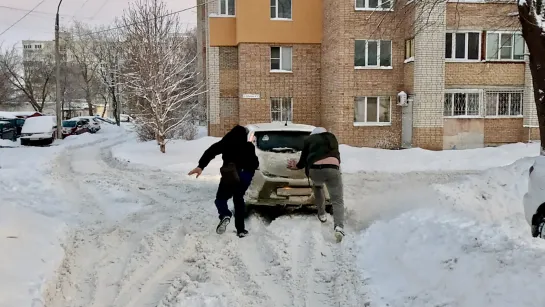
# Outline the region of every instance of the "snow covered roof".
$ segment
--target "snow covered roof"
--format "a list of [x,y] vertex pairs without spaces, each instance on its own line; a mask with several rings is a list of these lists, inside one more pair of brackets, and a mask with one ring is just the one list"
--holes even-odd
[[301,124],[297,124],[289,123],[279,122],[273,122],[271,123],[263,123],[251,124],[246,126],[249,130],[254,131],[292,131],[311,132],[316,126]]
[[55,116],[39,116],[35,117],[27,118],[22,128],[21,133],[40,133],[49,132],[55,124],[56,118]]
[[15,114],[12,112],[1,112],[0,110],[0,118],[6,118],[11,119],[16,118]]

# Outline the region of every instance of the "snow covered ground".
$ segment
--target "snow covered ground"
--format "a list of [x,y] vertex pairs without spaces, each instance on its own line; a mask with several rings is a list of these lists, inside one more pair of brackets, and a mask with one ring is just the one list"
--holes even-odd
[[0,255],[0,287],[10,289],[0,292],[0,306],[164,306],[325,306],[470,306],[544,306],[545,294],[541,288],[544,241],[532,238],[523,216],[521,200],[526,188],[527,170],[538,150],[538,144],[516,144],[494,148],[459,151],[432,152],[419,149],[389,151],[342,146],[347,215],[347,236],[342,244],[336,244],[332,235],[332,219],[323,225],[312,215],[283,216],[269,223],[258,214],[251,215],[247,223],[251,236],[240,240],[231,231],[220,237],[214,233],[217,218],[213,203],[221,158],[215,159],[199,179],[186,177],[186,173],[195,166],[202,152],[217,139],[206,137],[190,142],[176,141],[167,144],[167,154],[160,154],[155,142],[141,143],[122,129],[112,129],[93,136],[83,135],[49,148],[0,148],[0,250],[11,250]]

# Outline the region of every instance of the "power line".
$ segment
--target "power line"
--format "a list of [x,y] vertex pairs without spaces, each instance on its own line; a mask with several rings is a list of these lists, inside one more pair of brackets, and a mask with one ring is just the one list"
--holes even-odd
[[[36,14],[55,15],[55,13],[50,12],[46,12],[42,11],[25,9],[13,7],[2,5],[0,5],[0,9],[7,9],[16,11],[29,12]],[[61,14],[59,15],[68,17],[70,15],[65,15]]]
[[[106,29],[92,32],[79,35],[75,35],[74,37],[78,37],[89,36],[94,34],[98,34],[111,31],[120,29],[135,25],[149,21],[150,21],[156,18],[161,18],[170,16],[194,9],[207,4],[217,1],[218,0],[209,0],[209,1],[190,7],[159,16],[140,21],[129,24]],[[189,24],[194,24],[192,23],[186,23]]]
[[105,6],[106,5],[108,0],[104,0],[104,1],[100,7],[91,18],[92,19],[94,19]]
[[18,20],[1,33],[0,32],[0,36],[4,34],[5,33],[22,20],[31,13],[42,4],[45,0],[42,0],[33,8]]
[[83,4],[81,6],[72,16],[73,17],[75,17],[76,14],[89,2],[89,0],[85,0]]

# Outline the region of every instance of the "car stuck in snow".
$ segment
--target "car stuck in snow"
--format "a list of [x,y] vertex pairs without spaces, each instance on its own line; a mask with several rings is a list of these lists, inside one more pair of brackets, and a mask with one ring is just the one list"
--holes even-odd
[[[311,186],[311,181],[305,174],[305,170],[291,170],[287,168],[288,160],[293,159],[299,159],[305,140],[315,127],[310,125],[283,123],[264,123],[247,125],[248,133],[248,140],[255,145],[256,154],[259,160],[259,168],[255,174],[251,185],[246,195],[246,203],[251,205],[260,206],[314,207],[314,197]],[[325,189],[326,200],[329,200],[329,195]]]
[[538,156],[529,170],[528,190],[523,199],[525,217],[531,228],[531,232],[533,237],[545,238],[545,231],[543,231],[545,224],[545,156]]

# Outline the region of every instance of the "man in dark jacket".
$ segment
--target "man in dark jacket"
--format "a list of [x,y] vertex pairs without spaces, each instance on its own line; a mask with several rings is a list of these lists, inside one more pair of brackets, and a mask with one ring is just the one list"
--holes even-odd
[[219,141],[208,148],[204,153],[199,161],[198,166],[189,173],[189,175],[197,174],[197,179],[201,174],[204,168],[218,155],[222,154],[223,165],[220,170],[221,177],[216,196],[215,204],[217,208],[220,221],[215,232],[219,234],[224,234],[233,214],[229,209],[227,202],[232,196],[235,209],[235,225],[239,238],[248,235],[244,222],[246,206],[244,200],[244,196],[252,181],[255,171],[259,166],[259,162],[255,152],[255,146],[247,140],[247,128],[237,125],[230,131]]
[[319,127],[314,129],[309,137],[305,140],[304,145],[299,162],[291,159],[288,163],[288,168],[293,169],[305,169],[305,173],[309,176],[313,183],[313,190],[315,197],[315,202],[318,209],[318,217],[321,222],[327,222],[327,217],[325,210],[325,197],[323,187],[326,186],[330,195],[333,212],[335,237],[339,243],[344,236],[344,212],[343,189],[342,175],[340,171],[340,155],[338,142],[334,134],[330,133],[325,128]]

